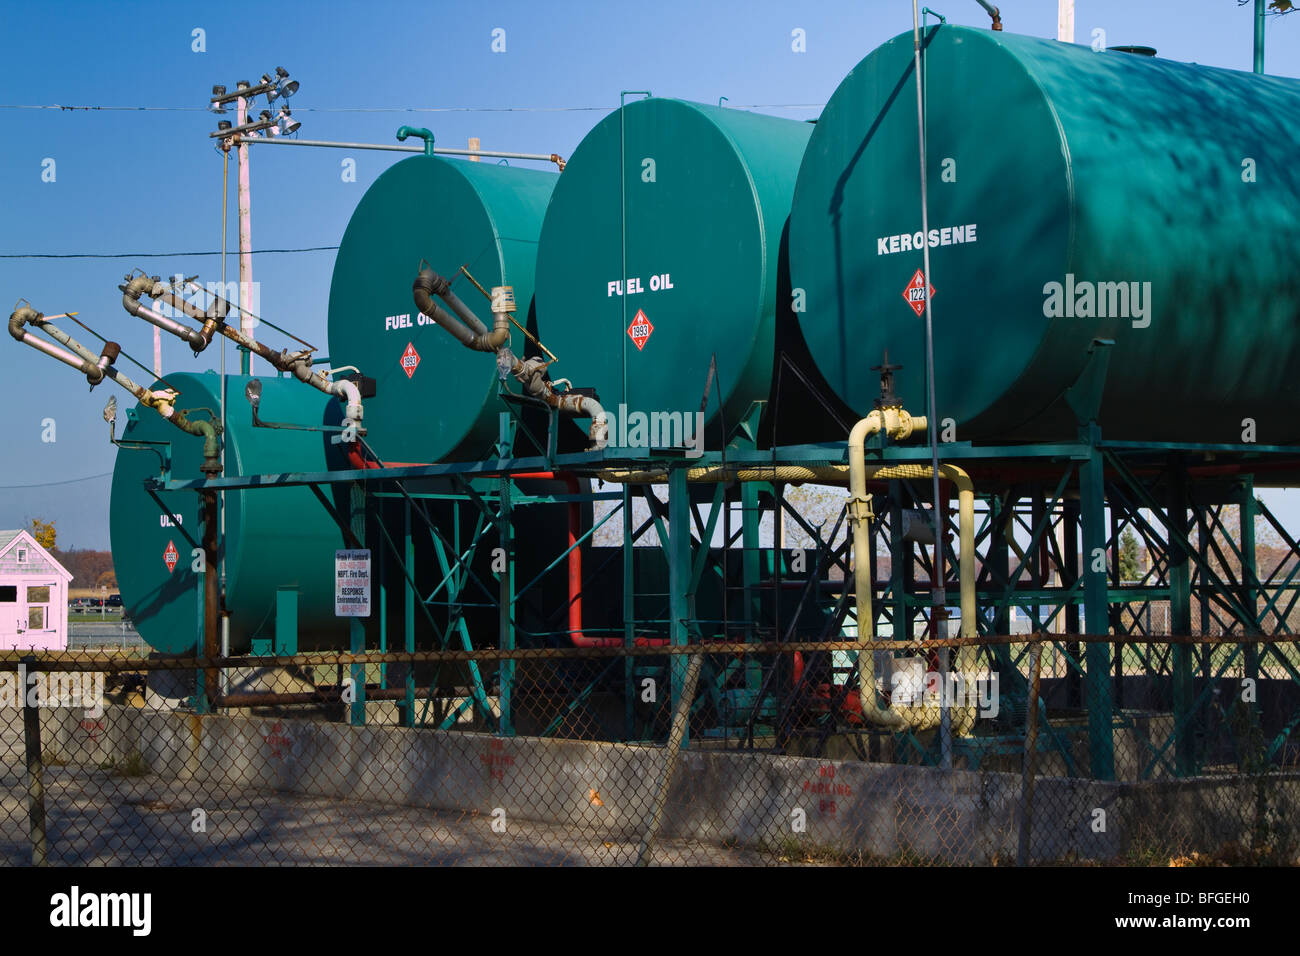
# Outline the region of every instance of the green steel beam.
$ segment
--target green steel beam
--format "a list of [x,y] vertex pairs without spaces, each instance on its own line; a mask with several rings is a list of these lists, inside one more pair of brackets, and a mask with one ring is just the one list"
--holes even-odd
[[[622,517],[623,521],[622,552],[623,557],[622,580],[624,647],[632,647],[635,640],[635,618],[634,543],[632,506],[633,496],[632,486],[624,485],[622,491]],[[624,658],[624,702],[625,738],[631,738],[635,733],[635,711],[640,689],[637,685],[635,670],[636,660],[629,656]]]
[[[517,644],[512,613],[514,601],[515,548],[511,510],[511,478],[504,476],[500,479],[499,528],[499,544],[504,556],[504,568],[499,574],[499,647],[503,650],[513,650]],[[498,731],[501,736],[511,737],[515,735],[513,700],[514,681],[517,665],[514,660],[501,660],[498,669],[500,712]],[[514,435],[509,413],[502,413],[499,420],[499,454],[506,455],[513,444]]]
[[[689,490],[686,471],[678,467],[670,473],[668,485],[669,495],[668,505],[670,532],[664,544],[667,552],[669,571],[669,636],[673,646],[683,646],[689,643],[689,623],[692,613],[692,596],[689,590],[691,574],[691,546],[689,500]],[[672,713],[676,713],[685,683],[688,658],[685,654],[672,655],[670,707]],[[689,727],[683,745],[689,738]]]
[[[1094,634],[1108,633],[1109,609],[1107,598],[1106,544],[1108,536],[1105,515],[1105,483],[1102,451],[1097,445],[1099,430],[1094,423],[1081,428],[1081,439],[1092,445],[1092,453],[1080,469],[1080,504],[1084,567],[1085,621],[1088,632]],[[1094,779],[1114,780],[1113,702],[1110,673],[1110,645],[1090,642],[1085,649],[1090,768]]]
[[[366,510],[368,505],[365,486],[360,483],[352,483],[349,492],[349,504],[351,531],[356,540],[364,545],[366,541]],[[353,685],[353,701],[350,707],[349,723],[356,726],[364,725],[366,721],[365,704],[365,666],[353,663],[350,667],[350,675]],[[363,620],[353,616],[350,620],[350,649],[353,654],[364,652],[365,647],[365,630]]]
[[[415,649],[415,632],[414,605],[416,593],[413,583],[409,577],[404,580],[404,603],[403,608],[404,650],[412,654]],[[414,696],[415,682],[414,665],[408,664],[406,668],[404,708],[399,716],[401,725],[408,728],[414,726]],[[404,558],[407,567],[413,567],[415,563],[414,545],[411,528],[411,502],[408,500],[403,503]]]
[[[1168,576],[1171,588],[1170,611],[1170,631],[1175,634],[1191,634],[1191,580],[1187,492],[1180,457],[1171,456],[1169,471],[1169,499],[1167,511],[1168,539],[1167,551],[1169,563]],[[1194,733],[1190,718],[1194,695],[1192,646],[1184,644],[1173,647],[1173,701],[1176,739],[1175,764],[1177,775],[1184,776],[1193,774],[1195,766]]]
[[[1254,493],[1253,480],[1248,475],[1243,481],[1241,491],[1241,512],[1243,553],[1249,558],[1243,568],[1243,580],[1245,587],[1245,602],[1248,608],[1257,608],[1260,585],[1257,564],[1257,550],[1255,546],[1255,517],[1260,514],[1278,530],[1293,555],[1298,551],[1296,543],[1285,531]],[[1246,645],[1246,675],[1258,681],[1261,656],[1269,656],[1278,662],[1293,680],[1300,682],[1300,674],[1277,646],[1268,646],[1262,655],[1257,645]],[[1247,633],[1263,634],[1262,619],[1281,594],[1280,588],[1256,619],[1254,627]],[[1300,562],[1293,562],[1294,566],[1281,586],[1287,588],[1300,570]],[[1279,617],[1284,628],[1289,609]],[[1259,705],[1258,699],[1252,710],[1258,720]]]
[[[202,574],[196,576],[197,611],[195,657],[204,658],[205,650],[205,597],[204,578]],[[220,693],[220,688],[207,688],[206,683],[206,675],[203,667],[195,670],[196,680],[196,691],[194,699],[195,714],[205,715],[212,711],[210,703],[212,697]]]

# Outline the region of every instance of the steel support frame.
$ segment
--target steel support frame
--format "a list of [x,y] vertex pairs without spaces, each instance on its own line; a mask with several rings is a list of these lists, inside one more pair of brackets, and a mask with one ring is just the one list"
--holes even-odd
[[[1241,516],[1234,542],[1222,502],[1198,500],[1200,486],[1188,471],[1187,457],[1210,450],[1222,455],[1299,453],[1297,449],[1107,443],[1091,425],[1071,444],[989,449],[955,446],[946,458],[971,467],[992,458],[1016,467],[1054,465],[1063,485],[1050,478],[1003,485],[977,480],[987,518],[982,528],[981,631],[1008,632],[1010,607],[1024,606],[1038,627],[1056,622],[1066,633],[1112,633],[1116,644],[1061,645],[1067,689],[1088,712],[1089,771],[1101,780],[1115,777],[1113,737],[1130,650],[1149,673],[1169,669],[1174,679],[1175,770],[1193,773],[1199,764],[1195,741],[1205,685],[1225,673],[1233,660],[1175,645],[1165,662],[1144,646],[1153,602],[1170,601],[1172,633],[1193,633],[1193,607],[1201,609],[1199,630],[1211,625],[1244,636],[1285,629],[1300,596],[1300,547],[1256,498],[1249,473],[1237,481],[1231,503]],[[497,577],[498,647],[514,648],[519,632],[513,609],[518,596],[511,515],[520,498],[506,475],[512,471],[654,466],[668,471],[667,496],[639,532],[655,527],[668,564],[669,585],[664,616],[638,614],[631,486],[621,488],[624,614],[621,628],[625,645],[662,622],[673,645],[692,643],[717,631],[802,638],[795,627],[781,628],[782,579],[790,577],[779,516],[786,511],[808,532],[811,528],[785,499],[782,487],[749,482],[717,488],[707,521],[693,507],[685,469],[717,461],[633,460],[609,462],[610,456],[547,456],[546,460],[509,458],[503,446],[493,462],[289,476],[297,484],[346,483],[349,531],[364,542],[369,486],[387,489],[409,478],[443,477],[464,485],[455,496],[479,508],[497,530],[507,569]],[[899,533],[902,508],[913,503],[905,482],[889,486],[875,531],[895,557],[878,605],[899,633],[909,634],[917,600],[914,570],[928,564]],[[416,588],[413,499],[403,491],[402,533],[385,557],[404,569],[402,644],[416,649],[415,604],[428,604]],[[740,550],[740,616],[725,598],[722,624],[700,621],[694,602],[703,576],[721,574],[724,596],[729,582],[726,566]],[[457,540],[452,548],[435,547],[449,607],[462,599],[473,554]],[[738,671],[730,665],[714,668],[715,692],[738,684],[753,693],[755,710],[771,680],[762,663],[750,657]],[[1118,579],[1119,536],[1131,526],[1147,544],[1152,566],[1137,583]],[[1256,680],[1272,666],[1300,679],[1282,647],[1243,644],[1240,656],[1245,676]],[[164,480],[151,486],[164,490],[281,487],[286,476],[264,475],[193,481]],[[1289,556],[1269,571],[1255,567],[1256,521],[1275,527],[1287,545]],[[515,665],[507,660],[498,671],[501,717],[496,732],[514,734]],[[830,597],[830,582],[820,576],[839,559],[818,540],[819,556],[811,579],[799,583],[800,599]],[[835,458],[824,445],[761,452],[761,464],[791,464]],[[624,659],[625,734],[634,726],[635,660]],[[686,658],[674,656],[669,672],[669,709],[680,701]],[[875,461],[921,461],[918,449],[892,448],[869,451]],[[364,673],[355,665],[351,673],[357,693],[348,719],[364,722]],[[415,725],[414,673],[406,671],[402,722]],[[1023,664],[1003,645],[991,654],[996,667],[1021,675]],[[1008,524],[1028,535],[1030,546],[1013,568]],[[476,474],[492,474],[496,498],[470,490]],[[732,448],[732,464],[758,465],[759,451]],[[740,549],[733,548],[732,497],[740,499]],[[364,629],[353,621],[349,644],[355,650],[364,649]],[[726,548],[710,548],[720,512]],[[763,515],[776,517],[770,542],[763,541]],[[588,698],[594,683],[574,691],[574,705]],[[1161,455],[1164,469],[1154,475],[1150,462]],[[761,592],[772,587],[774,598],[766,607]],[[461,632],[464,647],[479,637]]]

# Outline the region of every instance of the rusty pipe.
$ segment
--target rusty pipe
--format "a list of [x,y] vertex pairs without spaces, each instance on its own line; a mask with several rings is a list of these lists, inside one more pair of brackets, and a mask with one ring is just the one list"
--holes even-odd
[[[430,268],[421,268],[412,286],[413,300],[418,310],[444,328],[466,347],[477,351],[496,352],[501,367],[508,370],[523,387],[525,393],[564,414],[576,418],[591,417],[589,450],[604,449],[608,441],[608,420],[602,406],[593,398],[568,392],[556,392],[547,372],[548,363],[539,358],[520,360],[508,349],[510,333],[510,316],[515,307],[513,291],[509,286],[496,286],[491,294],[494,329],[490,334],[463,302],[451,292],[449,282]],[[442,297],[459,317],[451,315],[434,300],[434,296]]]
[[[429,268],[420,271],[413,283],[413,299],[420,312],[432,318],[465,346],[476,351],[496,352],[509,342],[509,314],[506,308],[497,311],[498,303],[494,297],[494,323],[492,332],[487,332],[486,328],[450,289],[448,281]],[[455,312],[459,319],[447,313],[433,299],[434,294],[443,299]],[[513,294],[509,300],[513,306]]]
[[[79,348],[65,335],[44,320],[43,314],[30,307],[21,307],[10,315],[9,330],[12,337],[21,342],[82,372],[92,386],[99,384],[104,378],[105,373],[91,353]],[[41,328],[49,334],[66,341],[69,346],[82,354],[77,354],[38,337],[24,329],[26,323]]]
[[487,328],[472,310],[451,290],[449,281],[426,266],[417,276],[417,281],[420,281],[421,288],[431,295],[437,295],[445,301],[459,319],[475,333],[482,334],[487,333]]
[[502,350],[511,362],[511,373],[522,385],[526,393],[562,413],[577,418],[588,417],[592,420],[588,433],[591,443],[588,450],[600,450],[606,448],[608,441],[608,418],[603,408],[596,399],[571,392],[556,392],[547,372],[548,363],[536,357],[519,361],[507,350]]
[[[139,275],[119,287],[123,294],[122,303],[125,310],[134,317],[140,318],[183,340],[197,352],[203,351],[210,342],[210,336],[206,338],[202,333],[172,319],[166,317],[142,304],[141,297],[147,295],[150,299],[161,300],[168,290],[163,283],[145,275]],[[180,306],[189,314],[187,302]]]
[[[116,342],[106,341],[101,354],[97,356],[74,339],[48,322],[41,313],[30,307],[22,307],[10,315],[9,330],[13,337],[83,372],[93,387],[109,377],[144,404],[186,432],[204,438],[204,461],[201,468],[208,475],[220,474],[220,442],[221,426],[219,422],[188,419],[185,413],[173,408],[178,393],[169,389],[150,391],[116,369],[113,364],[120,353],[120,347]],[[25,323],[38,327],[72,351],[61,349],[24,330]]]
[[976,0],[990,16],[992,21],[991,28],[994,31],[1003,31],[1003,26],[1000,14],[999,8],[983,0]]

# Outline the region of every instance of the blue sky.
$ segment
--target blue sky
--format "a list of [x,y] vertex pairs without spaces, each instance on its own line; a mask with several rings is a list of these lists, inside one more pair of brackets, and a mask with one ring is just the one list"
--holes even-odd
[[[268,5],[56,2],[5,5],[0,15],[0,49],[5,67],[0,85],[0,254],[217,251],[221,233],[221,158],[208,138],[218,118],[203,110],[214,82],[230,87],[282,65],[302,84],[291,104],[306,138],[390,143],[402,123],[432,128],[440,145],[460,145],[477,135],[485,148],[570,155],[582,137],[617,101],[622,88],[744,107],[796,118],[816,116],[817,109],[779,109],[782,104],[823,104],[852,66],[884,40],[912,26],[908,0],[741,2],[670,0],[644,4],[554,0],[547,2],[300,3],[283,0]],[[0,455],[0,527],[16,527],[32,516],[55,518],[63,547],[108,547],[108,477],[115,457],[99,412],[114,390],[124,408],[133,403],[112,384],[90,393],[76,373],[4,337],[0,363],[7,394],[3,424],[6,452]],[[252,148],[253,241],[258,249],[336,245],[365,188],[402,154],[257,147]],[[48,315],[71,310],[149,365],[153,354],[150,328],[122,311],[117,285],[131,268],[220,278],[219,257],[110,259],[0,259],[0,296],[6,306],[23,296]],[[1077,0],[1076,39],[1085,43],[1099,26],[1110,44],[1154,45],[1166,57],[1243,70],[1251,69],[1251,12],[1232,0]],[[254,267],[264,315],[326,349],[326,316],[333,252],[257,256]],[[1300,76],[1300,15],[1269,19],[1268,72]],[[1050,0],[1008,0],[1000,4],[1007,31],[1054,38],[1057,6]],[[197,360],[172,338],[164,341],[165,370],[217,368],[216,348]],[[952,22],[986,27],[988,18],[973,0],[930,0]],[[171,107],[145,111],[28,110],[10,106],[54,105]],[[339,163],[346,154],[357,160],[357,182],[342,182]],[[232,164],[228,250],[237,247]],[[441,108],[439,112],[359,112],[343,108]],[[506,30],[506,53],[491,52],[493,29]],[[806,53],[791,52],[791,30],[806,32]],[[42,441],[43,419],[56,422],[55,442]],[[41,181],[45,159],[55,160],[55,182]],[[192,51],[195,28],[205,30],[205,52]],[[1288,499],[1281,510],[1295,525],[1300,509]]]

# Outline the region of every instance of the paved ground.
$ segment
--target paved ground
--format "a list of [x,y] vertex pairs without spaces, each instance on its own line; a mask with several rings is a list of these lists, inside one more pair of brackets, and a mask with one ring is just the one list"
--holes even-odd
[[[494,832],[491,817],[478,813],[452,813],[258,791],[221,794],[145,777],[125,778],[105,771],[50,767],[46,791],[48,855],[50,864],[103,865],[352,865],[629,865],[636,860],[638,845],[584,829],[505,820],[505,833]],[[23,776],[9,768],[0,781],[0,867],[30,864],[27,805]],[[775,855],[670,841],[656,848],[651,861],[656,865],[772,865],[784,862]],[[195,809],[206,813],[206,832],[192,832]]]
[[[629,865],[636,860],[638,844],[588,829],[506,819],[504,833],[494,832],[492,817],[476,812],[456,813],[364,802],[308,797],[257,789],[229,791],[192,783],[168,781],[152,774],[132,777],[94,767],[51,766],[45,775],[48,855],[50,864],[99,865],[350,865]],[[22,721],[0,711],[0,867],[31,863]],[[650,858],[655,865],[772,865],[784,862],[774,855],[681,842],[664,842]],[[194,832],[195,809],[205,814],[206,831]]]

